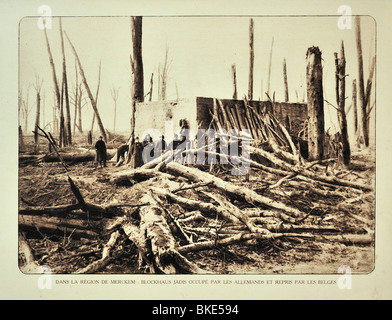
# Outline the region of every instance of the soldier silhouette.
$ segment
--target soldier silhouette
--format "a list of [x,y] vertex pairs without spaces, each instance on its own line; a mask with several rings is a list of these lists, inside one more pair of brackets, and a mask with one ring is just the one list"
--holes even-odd
[[107,154],[106,145],[104,141],[102,136],[100,136],[98,141],[96,142],[95,147],[96,151],[96,155],[97,167],[98,165],[101,167],[106,167]]

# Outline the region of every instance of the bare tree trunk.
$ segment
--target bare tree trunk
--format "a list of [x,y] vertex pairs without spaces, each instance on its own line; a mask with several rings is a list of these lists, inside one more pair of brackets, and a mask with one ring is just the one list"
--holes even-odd
[[41,100],[39,91],[36,95],[37,105],[36,113],[35,130],[34,136],[35,148],[35,152],[38,152],[39,150],[39,143],[38,128],[40,125],[40,100]]
[[135,123],[136,103],[136,99],[132,99],[131,114],[131,134],[130,138],[128,142],[129,147],[127,157],[124,162],[128,164],[130,163],[134,165],[136,165],[135,161],[131,160],[134,159],[136,153],[135,138]]
[[66,69],[66,62],[64,46],[63,32],[62,25],[62,21],[60,17],[60,27],[61,45],[63,60],[63,78],[64,84],[65,106],[65,114],[66,118],[65,119],[66,145],[71,145],[72,143],[71,119],[70,112],[69,96],[68,91],[68,85]]
[[26,135],[28,131],[28,124],[29,106],[29,92],[30,86],[27,88],[26,99],[23,99],[22,97],[22,93],[20,93],[20,99],[22,107],[22,111],[24,119],[24,130]]
[[90,132],[93,133],[95,121],[96,117],[94,113],[92,119],[92,120],[90,128]]
[[168,60],[168,49],[166,46],[165,53],[164,63],[162,67],[161,69],[160,67],[160,80],[159,78],[160,84],[160,99],[164,101],[165,99],[166,101],[167,96],[166,91],[167,93],[168,72],[169,65]]
[[[149,97],[149,101],[152,101],[153,85],[153,78],[154,74],[152,73],[150,80],[150,90]],[[177,95],[178,97],[178,92]]]
[[309,160],[321,160],[324,156],[324,107],[323,103],[324,101],[323,96],[321,52],[318,47],[310,47],[307,52],[307,67],[306,71],[307,85],[307,92],[308,114],[309,117],[308,130]]
[[[128,165],[134,157],[135,155],[135,134],[134,136],[135,129],[135,122],[136,104],[136,100],[134,92],[135,84],[135,74],[134,76],[135,69],[134,60],[132,59],[132,55],[130,55],[130,62],[133,81],[133,83],[131,89],[132,100],[131,101],[131,112],[130,125],[130,129],[131,133],[127,143],[129,147],[128,151],[127,156],[124,162]],[[160,94],[160,91],[158,91],[158,94]],[[158,83],[159,85],[159,80]]]
[[254,61],[254,24],[253,19],[250,19],[249,32],[249,36],[250,56],[249,73],[248,92],[248,100],[253,100],[253,81]]
[[136,17],[131,17],[132,33],[133,46],[134,76],[134,98],[138,102],[144,102],[144,75],[143,71],[142,50],[142,19],[141,15]]
[[76,125],[78,113],[78,103],[77,105],[78,98],[77,93],[78,95],[77,91],[78,91],[76,88],[75,101],[76,101],[74,107],[74,112],[73,129],[73,135],[75,135],[76,131]]
[[272,38],[272,40],[270,52],[269,65],[268,74],[267,91],[268,96],[270,96],[270,84],[271,74],[272,58],[273,46],[274,42],[274,38]]
[[[96,92],[95,99],[96,106],[97,104],[98,97],[100,85],[101,71],[101,61],[99,67],[98,80]],[[93,135],[94,130],[94,126],[96,118],[96,116],[97,115],[93,114],[92,122],[91,124],[91,128],[90,130]]]
[[89,146],[90,145],[92,145],[92,132],[90,131],[88,131],[87,138]]
[[78,131],[79,129],[80,133],[83,133],[82,122],[82,116],[81,112],[82,106],[82,93],[83,95],[82,88],[82,84],[79,85],[78,103]]
[[233,87],[233,99],[237,99],[237,87],[236,70],[236,66],[234,63],[232,66],[232,71]]
[[353,79],[352,86],[352,101],[353,105],[354,121],[354,127],[355,137],[357,137],[358,131],[358,119],[357,100],[357,90],[356,79]]
[[82,87],[83,83],[79,83],[78,76],[78,72],[77,61],[75,57],[75,86],[74,103],[75,107],[74,120],[74,126],[73,131],[75,135],[76,129],[77,128],[80,133],[83,133],[82,127],[81,110],[82,95],[83,95]]
[[[45,39],[46,41],[48,54],[49,56],[49,61],[51,66],[53,79],[54,85],[55,94],[56,98],[56,106],[58,111],[60,111],[60,99],[61,99],[60,95],[60,91],[58,82],[56,74],[55,65],[54,63],[52,54],[48,38],[46,28],[44,28]],[[58,118],[54,119],[54,124],[56,125],[57,123],[57,119]],[[60,138],[60,142],[61,144],[61,140]]]
[[357,47],[358,59],[358,77],[359,99],[359,107],[361,112],[362,132],[364,140],[365,146],[368,147],[369,145],[369,138],[368,133],[366,128],[368,127],[367,122],[366,102],[364,85],[363,62],[362,49],[361,38],[361,34],[360,17],[356,15],[355,20],[356,42]]
[[28,116],[26,112],[25,115],[25,124],[24,122],[25,130],[25,131],[27,135],[28,125]]
[[58,134],[58,124],[57,113],[56,115],[57,111],[57,107],[55,105],[52,109],[53,115],[53,132],[57,134]]
[[42,113],[42,125],[44,129],[45,127],[46,120],[45,117],[45,92],[44,90],[42,97],[42,107],[41,105]]
[[64,101],[64,82],[62,81],[61,91],[60,100],[60,116],[59,114],[60,120],[60,138],[59,136],[60,144],[60,148],[66,145],[66,137],[65,126],[63,105]]
[[366,128],[367,136],[369,137],[370,114],[372,110],[372,108],[370,105],[371,92],[375,67],[375,57],[373,57],[372,60],[369,72],[369,77],[367,81],[367,84],[365,94],[366,115],[366,122],[367,126]]
[[39,78],[40,77],[36,76],[36,82],[35,86],[36,94],[36,116],[34,132],[34,146],[35,152],[38,152],[39,150],[39,137],[38,133],[40,124],[40,106],[41,100],[40,93],[42,86],[42,80],[40,84]]
[[95,113],[100,131],[104,141],[107,141],[107,136],[97,108],[96,99],[95,100],[88,85],[87,80],[85,76],[84,71],[79,58],[75,49],[67,34],[68,33],[65,33],[68,40],[71,46],[78,63],[80,73],[82,77],[83,83],[85,87]]
[[144,102],[144,77],[143,72],[142,49],[142,16],[136,17],[131,17],[132,43],[133,41],[133,58],[130,56],[131,67],[133,76],[132,101],[131,112],[131,135],[129,141],[128,140],[129,150],[127,156],[126,163],[131,162],[131,158],[135,156],[135,122],[136,102]]
[[289,94],[288,85],[287,74],[286,59],[284,59],[283,62],[283,76],[284,80],[285,94],[285,102],[288,102],[289,100]]
[[19,133],[19,150],[24,150],[24,143],[23,136],[22,127],[19,125],[18,129]]
[[74,104],[75,108],[74,113],[74,117],[73,132],[74,136],[76,132],[76,127],[78,112],[78,102],[79,100],[78,95],[79,91],[78,84],[78,78],[77,63],[75,58],[75,85]]
[[159,101],[162,100],[161,97],[161,75],[160,64],[158,67],[158,87],[157,91],[158,93],[158,97],[157,97]]
[[337,67],[336,73],[338,81],[337,85],[338,97],[337,103],[338,107],[339,122],[341,134],[342,145],[343,161],[345,166],[349,166],[351,154],[349,141],[348,136],[347,122],[345,108],[345,69],[346,63],[344,51],[344,44],[342,40],[341,49],[341,55],[339,60],[337,52],[335,55],[335,59]]

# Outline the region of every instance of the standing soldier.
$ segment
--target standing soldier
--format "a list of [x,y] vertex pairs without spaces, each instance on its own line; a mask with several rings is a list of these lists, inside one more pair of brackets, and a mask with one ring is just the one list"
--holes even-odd
[[167,149],[167,145],[163,135],[162,135],[158,141],[157,142],[155,146],[155,150],[154,151],[155,157],[159,157],[160,156],[164,153],[165,153],[166,149]]
[[98,141],[97,141],[95,145],[96,153],[96,157],[97,165],[99,164],[101,168],[103,164],[103,166],[106,167],[106,158],[107,160],[106,146],[105,142],[101,139],[104,137],[100,136]]

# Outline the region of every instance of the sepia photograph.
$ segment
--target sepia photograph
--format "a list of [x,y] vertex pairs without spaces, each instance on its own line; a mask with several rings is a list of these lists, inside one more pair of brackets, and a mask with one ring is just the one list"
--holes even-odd
[[96,16],[50,16],[48,7],[42,6],[42,15],[21,18],[18,30],[18,228],[18,267],[24,275],[40,274],[44,269],[52,274],[265,275],[335,275],[343,273],[370,274],[375,269],[376,229],[376,94],[377,22],[370,15],[346,15],[343,7],[341,15],[280,15]]

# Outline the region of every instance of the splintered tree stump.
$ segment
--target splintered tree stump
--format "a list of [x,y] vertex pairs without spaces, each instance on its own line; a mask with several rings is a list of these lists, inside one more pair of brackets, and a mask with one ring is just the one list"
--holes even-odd
[[308,130],[309,160],[323,159],[324,155],[324,104],[322,78],[322,63],[321,52],[318,47],[312,47],[308,49],[306,56],[307,60],[306,76],[307,84],[307,104],[309,120],[308,125]]
[[351,155],[350,143],[349,143],[347,123],[345,107],[346,93],[345,87],[346,67],[346,63],[344,49],[344,43],[342,40],[341,47],[341,54],[339,59],[337,52],[335,53],[336,75],[337,80],[336,89],[337,94],[338,116],[338,120],[340,128],[342,148],[342,152],[343,160],[344,164],[348,167],[350,163]]

